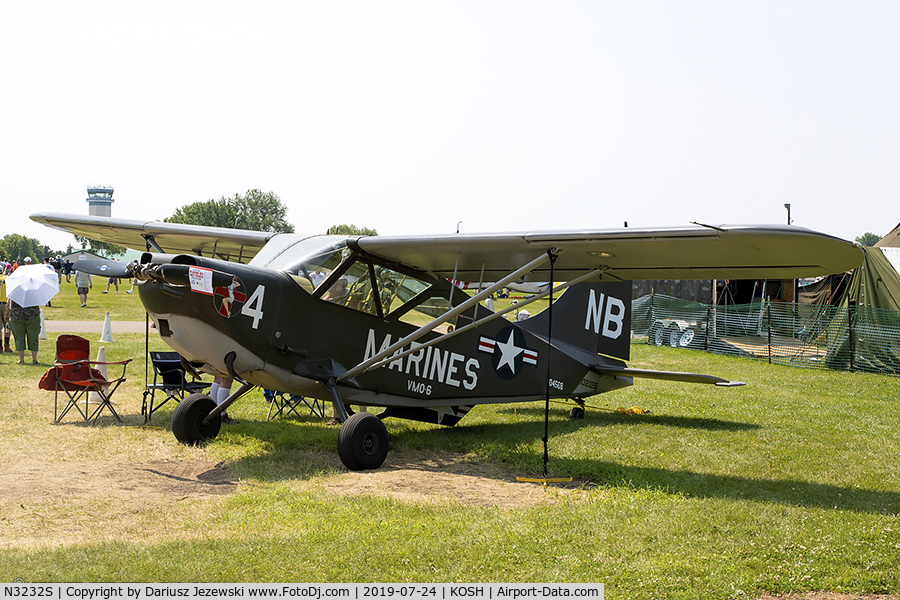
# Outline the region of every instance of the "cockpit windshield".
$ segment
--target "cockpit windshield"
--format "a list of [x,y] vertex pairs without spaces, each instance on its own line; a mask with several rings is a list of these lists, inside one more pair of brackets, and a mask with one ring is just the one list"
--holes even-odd
[[275,236],[253,259],[250,265],[272,268],[287,272],[305,289],[311,292],[322,283],[350,252],[346,245],[346,236],[320,236],[306,237],[289,234]]

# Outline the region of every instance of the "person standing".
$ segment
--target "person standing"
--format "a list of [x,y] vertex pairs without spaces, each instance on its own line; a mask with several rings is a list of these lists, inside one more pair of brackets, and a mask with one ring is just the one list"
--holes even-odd
[[8,299],[5,311],[6,318],[10,325],[15,342],[15,348],[19,355],[18,364],[24,364],[24,353],[27,348],[32,354],[32,364],[39,364],[37,358],[39,344],[40,324],[40,307],[36,306],[30,307],[22,307],[13,300]]
[[[215,376],[214,381],[210,389],[210,398],[215,401],[217,405],[221,405],[231,394],[231,388],[233,381],[232,377],[219,376]],[[229,417],[226,411],[221,413],[221,422],[224,424],[237,424],[238,421]]]
[[81,307],[86,307],[87,295],[92,287],[92,279],[90,274],[84,271],[76,270],[75,281],[77,292],[81,301]]
[[0,330],[2,330],[3,336],[3,352],[12,352],[10,345],[10,340],[11,332],[9,326],[9,320],[6,309],[7,305],[7,300],[5,282],[6,279],[5,268],[0,273]]
[[[51,263],[50,259],[47,257],[45,257],[42,264],[51,272],[55,273],[56,275],[56,270],[55,268]],[[48,299],[47,305],[48,307],[52,307],[51,301],[49,300]]]

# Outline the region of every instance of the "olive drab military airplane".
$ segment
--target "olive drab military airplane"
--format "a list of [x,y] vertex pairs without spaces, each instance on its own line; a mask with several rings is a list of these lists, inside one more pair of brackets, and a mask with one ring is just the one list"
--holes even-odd
[[[388,452],[388,434],[382,420],[391,417],[454,425],[478,404],[567,399],[583,410],[584,398],[631,385],[634,378],[653,378],[728,386],[740,384],[713,376],[628,368],[632,279],[796,278],[843,272],[859,265],[863,252],[851,242],[793,226],[689,226],[673,228],[536,231],[519,233],[355,237],[283,234],[67,214],[41,213],[30,216],[37,222],[81,236],[147,251],[132,269],[142,301],[160,336],[194,369],[242,383],[220,406],[207,395],[193,394],[180,402],[173,413],[172,431],[181,442],[194,443],[217,436],[225,408],[256,386],[331,402],[342,423],[338,436],[338,455],[350,470],[379,468]],[[493,293],[513,282],[565,282],[532,298],[555,294],[556,301],[532,318],[515,323],[481,305]],[[494,282],[471,295],[458,289],[451,281]],[[384,408],[380,413],[350,411],[350,404]]]

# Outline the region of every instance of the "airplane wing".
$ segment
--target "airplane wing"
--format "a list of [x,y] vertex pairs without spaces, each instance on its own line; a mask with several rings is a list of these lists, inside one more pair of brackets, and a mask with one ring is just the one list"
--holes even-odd
[[[522,233],[385,236],[361,237],[354,242],[361,250],[389,260],[432,271],[443,277],[474,282],[495,280],[552,249],[563,251],[554,264],[554,280],[569,280],[589,270],[601,269],[603,280],[732,279],[792,278],[845,272],[859,266],[863,257],[861,249],[853,243],[808,229],[785,225],[699,226],[685,227],[539,231]],[[551,274],[548,261],[523,277],[528,281],[548,281]]]
[[[442,277],[473,282],[496,281],[552,250],[562,251],[554,265],[553,280],[565,281],[599,268],[602,280],[722,279],[798,278],[849,271],[862,263],[863,253],[854,243],[804,228],[784,225],[694,226],[685,227],[560,230],[507,233],[386,236],[373,236],[350,239],[352,247],[387,260],[430,271]],[[144,250],[149,243],[157,252],[197,254],[247,262],[275,233],[58,213],[38,213],[30,216],[34,221],[81,236]],[[550,267],[549,261],[522,275],[525,281],[549,281]]]
[[156,252],[171,254],[195,254],[246,263],[261,249],[274,233],[149,221],[59,213],[38,213],[30,216],[33,221],[80,236],[139,250],[146,250],[148,246]]

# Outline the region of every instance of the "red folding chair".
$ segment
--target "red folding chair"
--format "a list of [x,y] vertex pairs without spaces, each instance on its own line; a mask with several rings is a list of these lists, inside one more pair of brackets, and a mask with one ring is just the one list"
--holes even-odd
[[82,337],[74,335],[62,335],[58,337],[56,347],[56,363],[68,363],[83,360],[89,360],[90,341]]
[[[122,422],[111,401],[113,394],[125,379],[125,370],[132,359],[114,362],[101,362],[88,360],[90,341],[78,336],[64,335],[57,339],[57,361],[43,376],[39,384],[40,389],[55,391],[54,402],[55,423],[59,423],[71,409],[75,408],[84,421],[96,421],[104,409],[108,409],[117,421]],[[122,366],[121,377],[111,379],[103,376],[97,366],[111,367]],[[99,400],[93,411],[89,408],[90,392],[95,392]],[[64,392],[66,397],[64,405],[60,411],[60,391]]]

